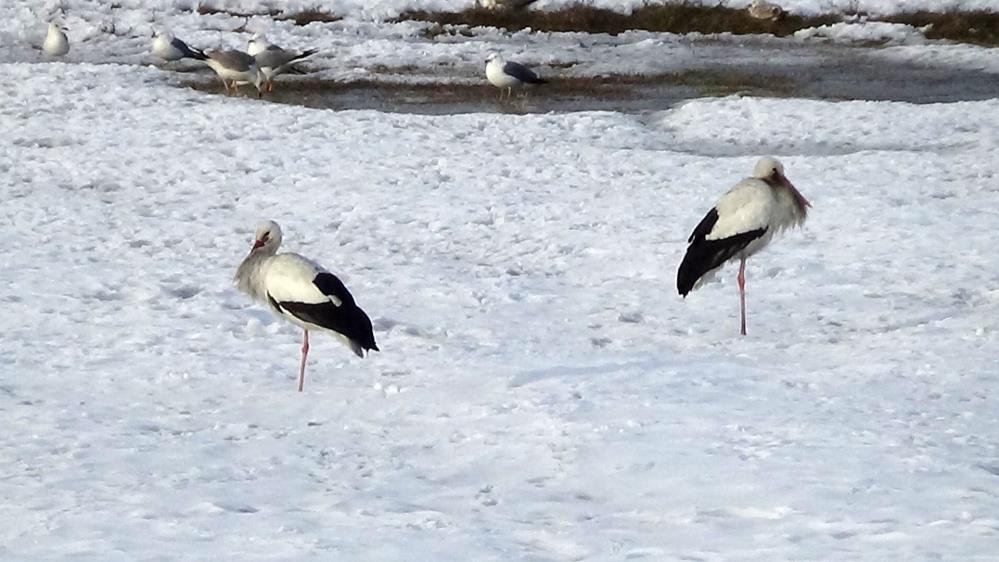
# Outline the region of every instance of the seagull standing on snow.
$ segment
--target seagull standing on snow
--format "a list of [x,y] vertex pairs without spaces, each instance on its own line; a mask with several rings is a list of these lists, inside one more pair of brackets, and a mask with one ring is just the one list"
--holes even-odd
[[259,99],[262,93],[262,86],[263,76],[254,58],[245,52],[234,50],[217,51],[206,51],[203,62],[215,71],[223,83],[226,93],[230,93],[230,86],[233,93],[238,93],[237,82],[250,83],[256,87]]
[[500,99],[502,100],[504,88],[509,96],[512,95],[512,89],[527,84],[545,84],[546,80],[539,78],[533,71],[518,63],[505,60],[500,54],[492,53],[487,57],[485,70],[488,81],[495,86],[500,89]]
[[183,41],[164,31],[157,31],[154,36],[151,50],[152,54],[165,61],[175,61],[185,58],[189,58],[203,61],[208,57],[201,51],[190,47]]
[[538,0],[478,0],[478,5],[479,7],[491,10],[507,10],[511,11],[520,10],[525,8],[537,1]]
[[379,350],[375,342],[371,321],[365,312],[356,305],[352,296],[340,279],[309,259],[294,253],[276,254],[283,237],[278,223],[269,220],[257,229],[253,246],[250,253],[238,267],[234,280],[238,289],[258,302],[269,306],[275,314],[302,328],[304,332],[298,391],[303,391],[306,361],[309,348],[309,330],[320,330],[329,332],[340,339],[359,357],[363,357],[366,350]]
[[318,49],[311,49],[301,52],[290,51],[269,43],[264,37],[256,35],[248,41],[247,53],[254,57],[263,75],[266,91],[273,91],[273,78],[292,69],[294,64],[318,52]]
[[703,280],[729,260],[739,258],[740,267],[737,279],[740,293],[741,335],[746,335],[745,282],[746,259],[766,246],[779,231],[804,223],[810,204],[785,176],[782,164],[773,157],[763,157],[756,165],[752,177],[744,179],[722,196],[696,227],[688,240],[689,245],[677,273],[677,290],[684,297]]
[[748,12],[750,16],[756,19],[773,20],[775,21],[783,17],[785,12],[779,5],[763,0],[753,0],[752,4],[748,7]]
[[65,29],[55,23],[49,23],[47,34],[42,46],[43,52],[50,56],[62,56],[67,54],[70,48],[68,39],[65,32]]

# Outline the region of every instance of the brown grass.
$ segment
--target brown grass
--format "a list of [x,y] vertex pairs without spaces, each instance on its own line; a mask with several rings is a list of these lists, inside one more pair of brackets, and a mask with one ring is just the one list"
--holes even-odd
[[240,12],[231,10],[221,9],[209,4],[201,4],[199,3],[195,11],[200,15],[211,15],[222,14],[240,18],[248,18],[256,16],[262,16],[275,17],[281,13],[275,10],[256,12]]
[[[788,36],[801,29],[831,24],[843,20],[840,15],[829,14],[812,17],[787,15],[776,21],[765,21],[751,18],[746,11],[716,6],[705,6],[672,3],[646,5],[627,15],[578,3],[556,11],[526,10],[490,10],[476,7],[456,12],[409,11],[402,14],[394,21],[412,20],[433,22],[442,25],[459,25],[493,27],[516,31],[528,28],[546,32],[583,32],[617,34],[630,30],[641,30],[683,34],[692,33],[772,34],[776,36]],[[933,24],[926,36],[931,39],[943,39],[983,45],[999,45],[999,13],[975,11],[938,13],[917,12],[885,17],[882,21],[912,25],[918,27]]]
[[764,21],[751,18],[745,10],[738,10],[717,6],[701,6],[682,4],[668,4],[646,5],[629,14],[625,14],[581,4],[576,4],[556,11],[526,10],[490,10],[476,7],[456,12],[409,11],[400,15],[395,21],[413,20],[434,22],[443,25],[465,25],[503,28],[513,32],[527,28],[547,32],[583,32],[617,34],[630,30],[643,30],[659,32],[686,33],[694,32],[709,33],[757,34],[768,33],[780,36],[790,35],[799,29],[832,23],[839,20],[834,16],[822,16],[810,18],[787,16],[777,21]]
[[317,8],[290,13],[285,13],[278,10],[272,10],[256,12],[241,12],[218,8],[208,4],[199,4],[195,11],[200,15],[206,15],[223,14],[238,18],[249,18],[257,16],[269,17],[281,21],[293,21],[296,25],[303,26],[315,22],[327,23],[341,20],[342,18],[330,12]]
[[943,13],[917,12],[893,16],[890,21],[921,27],[927,25],[933,26],[926,32],[926,36],[931,39],[946,39],[960,42],[984,45],[999,45],[999,13],[976,11],[972,12],[951,12]]
[[305,10],[289,14],[283,14],[274,18],[280,20],[288,20],[293,21],[297,26],[302,26],[317,22],[320,23],[329,23],[338,21],[343,18],[330,12],[319,9],[312,9],[310,10]]

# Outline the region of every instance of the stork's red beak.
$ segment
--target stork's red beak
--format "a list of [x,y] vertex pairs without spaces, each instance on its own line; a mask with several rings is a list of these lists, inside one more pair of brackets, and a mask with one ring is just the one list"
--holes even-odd
[[255,240],[254,244],[252,249],[254,250],[264,246],[265,242],[262,240]]
[[784,175],[780,175],[780,179],[779,180],[784,186],[788,188],[803,208],[811,207],[810,203],[796,188]]

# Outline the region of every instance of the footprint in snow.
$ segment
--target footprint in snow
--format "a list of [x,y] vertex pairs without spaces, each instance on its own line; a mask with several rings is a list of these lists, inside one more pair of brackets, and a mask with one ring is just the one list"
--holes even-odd
[[224,502],[214,502],[213,505],[225,511],[234,513],[249,514],[255,513],[259,511],[258,509],[247,504],[222,501]]

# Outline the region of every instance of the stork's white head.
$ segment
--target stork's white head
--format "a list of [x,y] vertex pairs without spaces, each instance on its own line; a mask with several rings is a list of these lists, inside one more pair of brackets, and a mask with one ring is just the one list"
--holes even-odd
[[260,252],[268,254],[275,254],[280,245],[282,240],[282,232],[280,226],[275,222],[269,220],[258,227],[254,236],[254,244],[251,252]]
[[785,176],[783,165],[775,158],[767,156],[760,159],[754,168],[753,177],[762,180],[774,188],[785,188],[791,192],[803,214],[806,208],[811,206],[808,201]]
[[760,159],[754,167],[753,177],[764,180],[771,179],[775,179],[784,176],[784,169],[782,164],[775,158],[767,156]]

